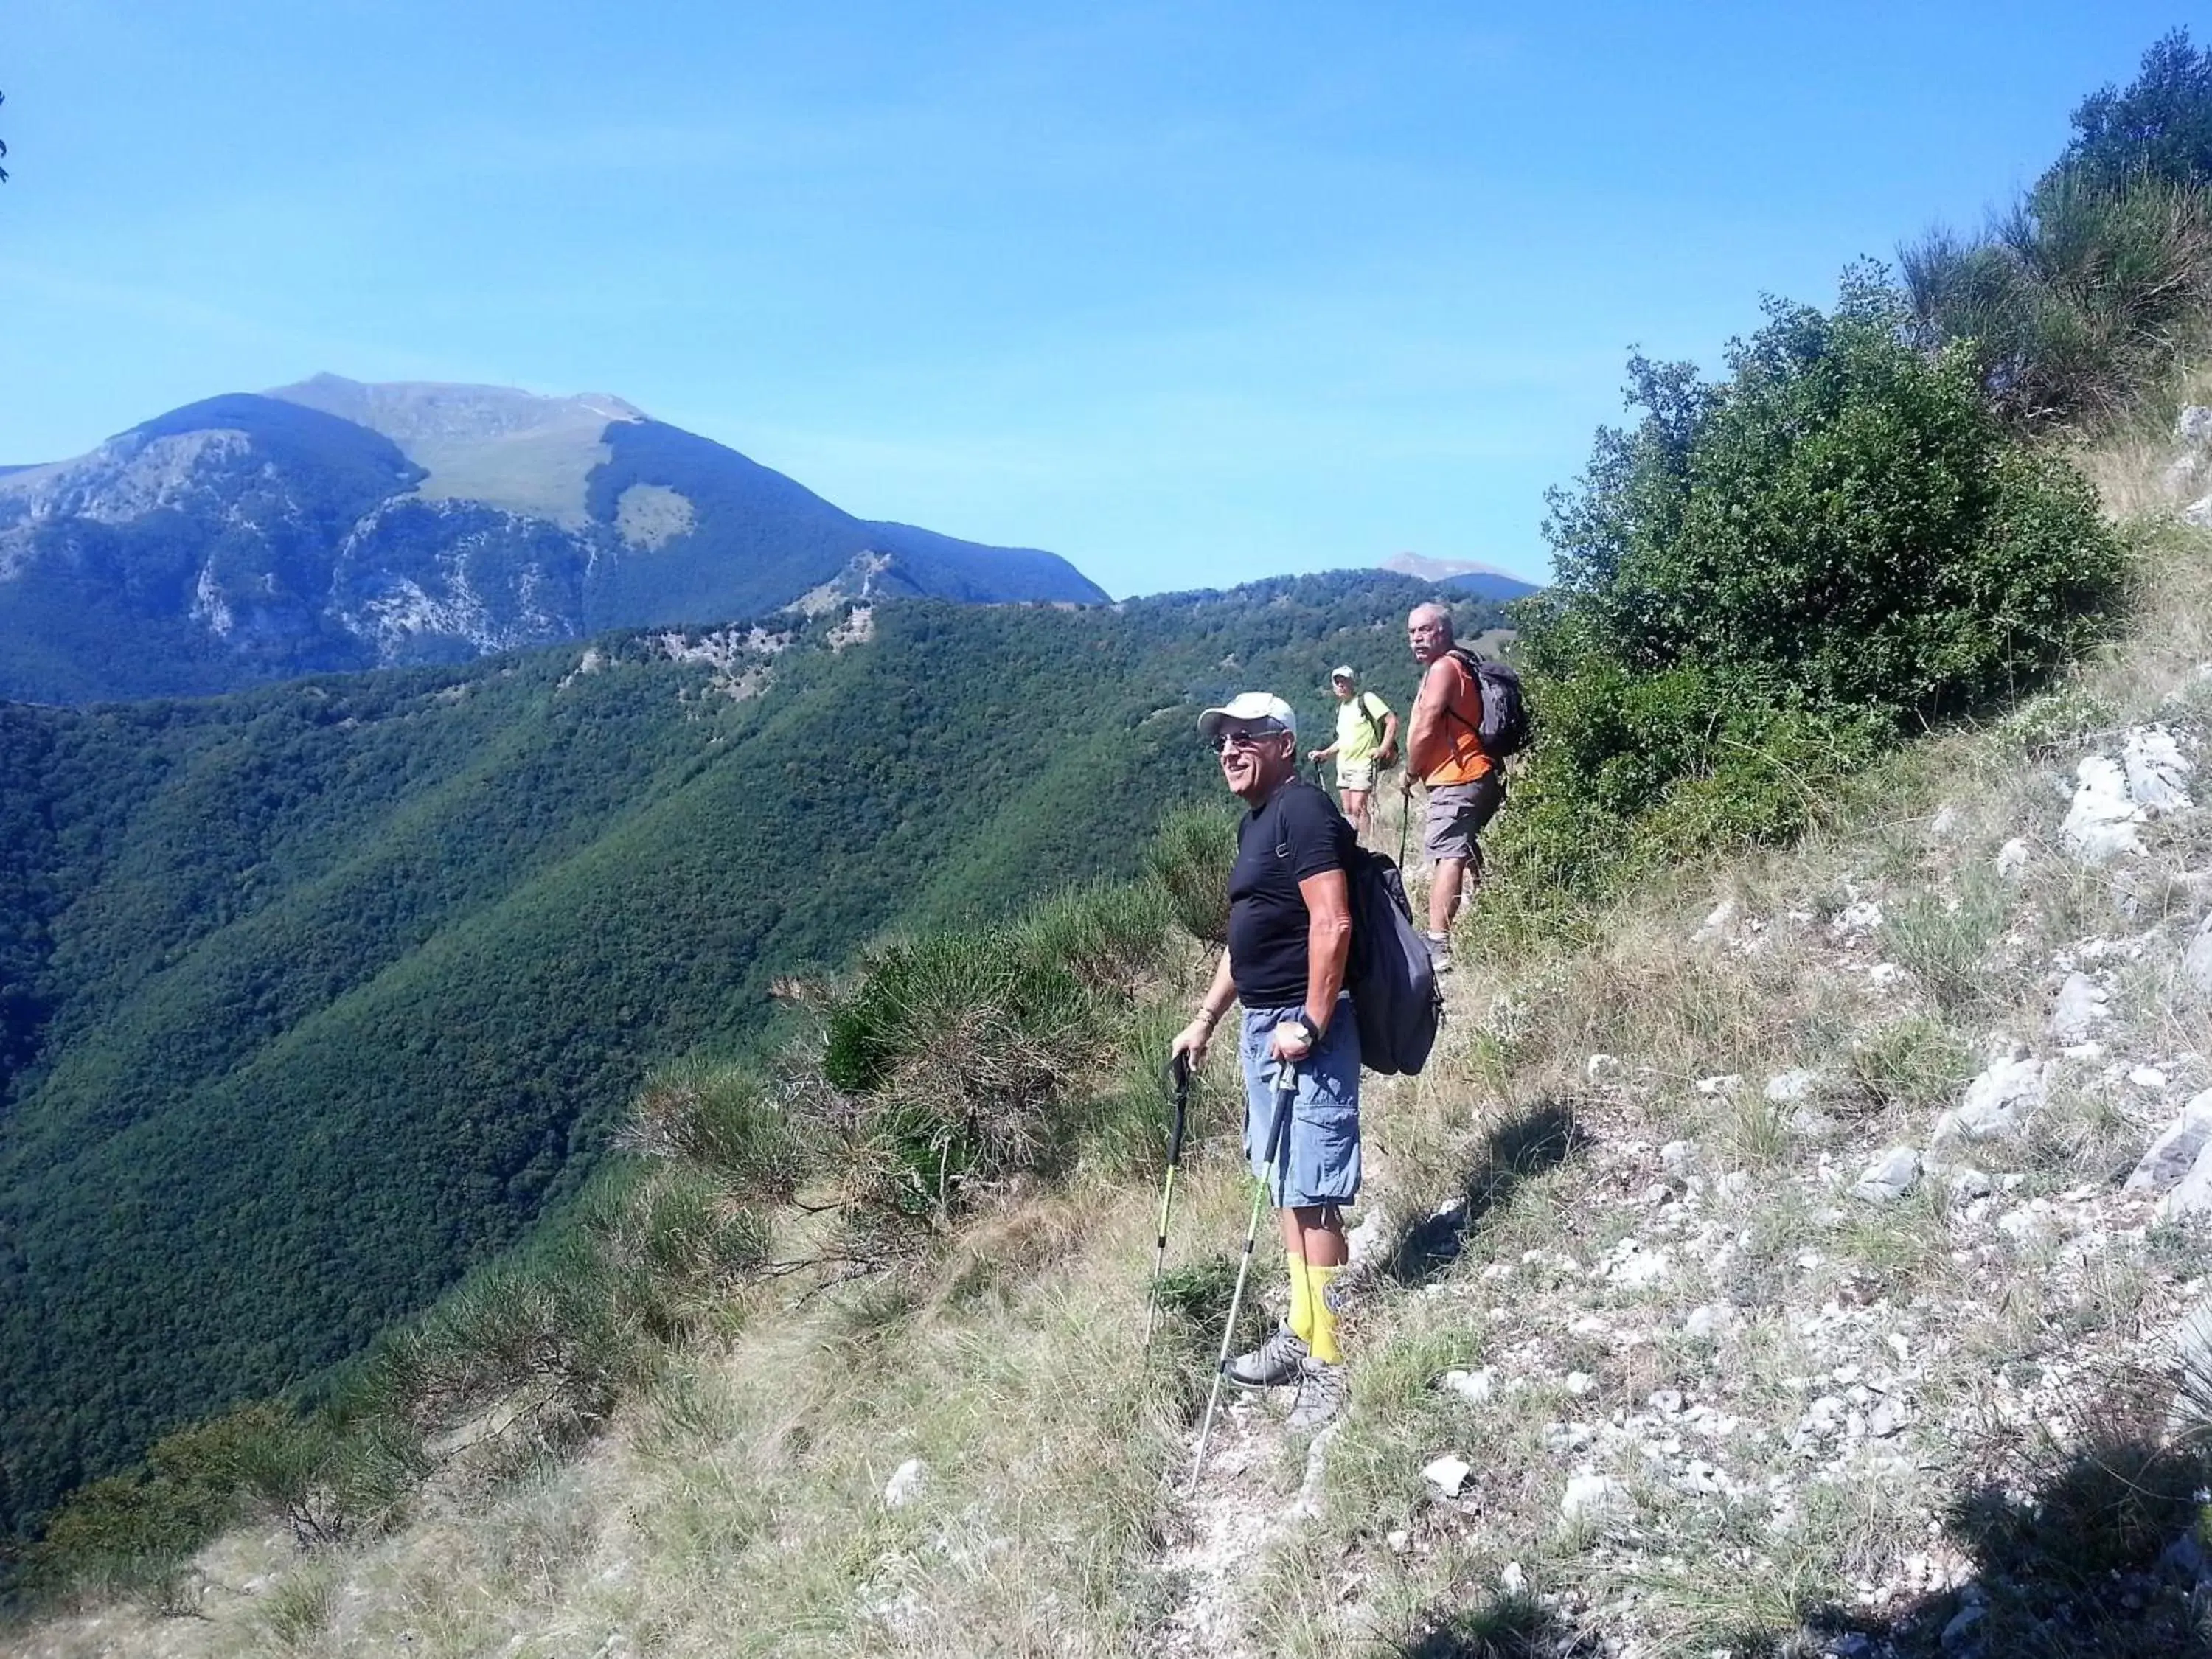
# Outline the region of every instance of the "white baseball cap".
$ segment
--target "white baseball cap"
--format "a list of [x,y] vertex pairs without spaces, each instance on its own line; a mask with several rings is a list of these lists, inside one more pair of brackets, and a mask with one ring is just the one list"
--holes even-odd
[[1330,678],[1334,680],[1342,680],[1356,683],[1357,676],[1355,670],[1349,665],[1340,665],[1331,671]]
[[1200,734],[1209,741],[1217,736],[1224,725],[1231,721],[1272,720],[1294,737],[1297,730],[1295,713],[1290,704],[1273,694],[1257,691],[1240,692],[1224,706],[1205,709],[1199,719]]

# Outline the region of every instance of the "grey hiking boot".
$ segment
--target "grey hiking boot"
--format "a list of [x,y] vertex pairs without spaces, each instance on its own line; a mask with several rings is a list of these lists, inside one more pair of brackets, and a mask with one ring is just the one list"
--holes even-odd
[[1297,1396],[1285,1426],[1293,1433],[1316,1430],[1337,1418],[1344,1409],[1348,1389],[1346,1368],[1342,1364],[1329,1364],[1308,1358],[1301,1364]]
[[1287,1328],[1279,1326],[1257,1347],[1227,1362],[1223,1374],[1231,1382],[1245,1388],[1265,1388],[1280,1386],[1298,1381],[1309,1352],[1306,1343]]
[[1449,934],[1440,936],[1433,933],[1424,933],[1424,939],[1431,961],[1433,971],[1439,975],[1451,971],[1453,965],[1451,945]]

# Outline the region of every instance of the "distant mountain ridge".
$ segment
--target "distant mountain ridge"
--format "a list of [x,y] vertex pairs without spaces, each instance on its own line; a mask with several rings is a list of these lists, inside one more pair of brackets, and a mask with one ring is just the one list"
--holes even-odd
[[1540,591],[1538,586],[1497,568],[1475,562],[1431,559],[1407,551],[1380,562],[1380,569],[1455,588],[1477,598],[1497,601],[1510,601]]
[[1102,603],[1109,596],[1056,554],[992,547],[896,523],[862,520],[735,450],[665,423],[607,393],[552,398],[503,387],[426,383],[365,384],[325,374],[266,394],[228,394],[168,411],[70,461],[0,469],[0,699],[68,702],[143,696],[205,695],[309,673],[451,661],[624,627],[713,623],[842,594],[933,596],[969,602]]

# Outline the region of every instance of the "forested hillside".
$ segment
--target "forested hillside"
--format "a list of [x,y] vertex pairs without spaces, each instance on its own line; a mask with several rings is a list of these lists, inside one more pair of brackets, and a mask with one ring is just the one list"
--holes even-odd
[[1067,878],[1128,871],[1163,806],[1210,783],[1194,712],[1243,684],[1273,684],[1324,723],[1327,669],[1342,659],[1372,666],[1386,696],[1411,689],[1401,616],[1432,589],[1392,575],[1341,574],[1087,611],[906,601],[704,635],[638,634],[459,666],[312,679],[223,699],[66,710],[0,705],[0,1438],[10,1529],[180,1419],[283,1383],[356,1347],[578,1188],[617,1111],[651,1064],[698,1048],[737,1045],[769,1019],[772,975],[836,961],[883,931],[994,911]]

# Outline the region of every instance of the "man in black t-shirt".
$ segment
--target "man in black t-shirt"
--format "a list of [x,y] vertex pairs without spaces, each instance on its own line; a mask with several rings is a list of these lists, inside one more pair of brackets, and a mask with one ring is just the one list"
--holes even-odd
[[[1291,1284],[1290,1319],[1256,1349],[1229,1362],[1228,1378],[1248,1387],[1299,1385],[1290,1427],[1316,1428],[1341,1409],[1345,1382],[1331,1288],[1349,1258],[1341,1209],[1355,1199],[1360,1181],[1358,1036],[1345,982],[1351,939],[1348,873],[1356,841],[1352,828],[1322,790],[1296,776],[1296,716],[1288,704],[1268,693],[1246,692],[1200,716],[1200,732],[1216,749],[1227,786],[1247,804],[1230,885],[1229,944],[1194,1019],[1175,1039],[1170,1051],[1201,1063],[1215,1028],[1233,1000],[1244,1006],[1240,1051],[1246,1094],[1244,1141],[1248,1160],[1276,1199]],[[1272,1164],[1265,1154],[1280,1083],[1286,1074],[1296,1085],[1285,1130]]]

